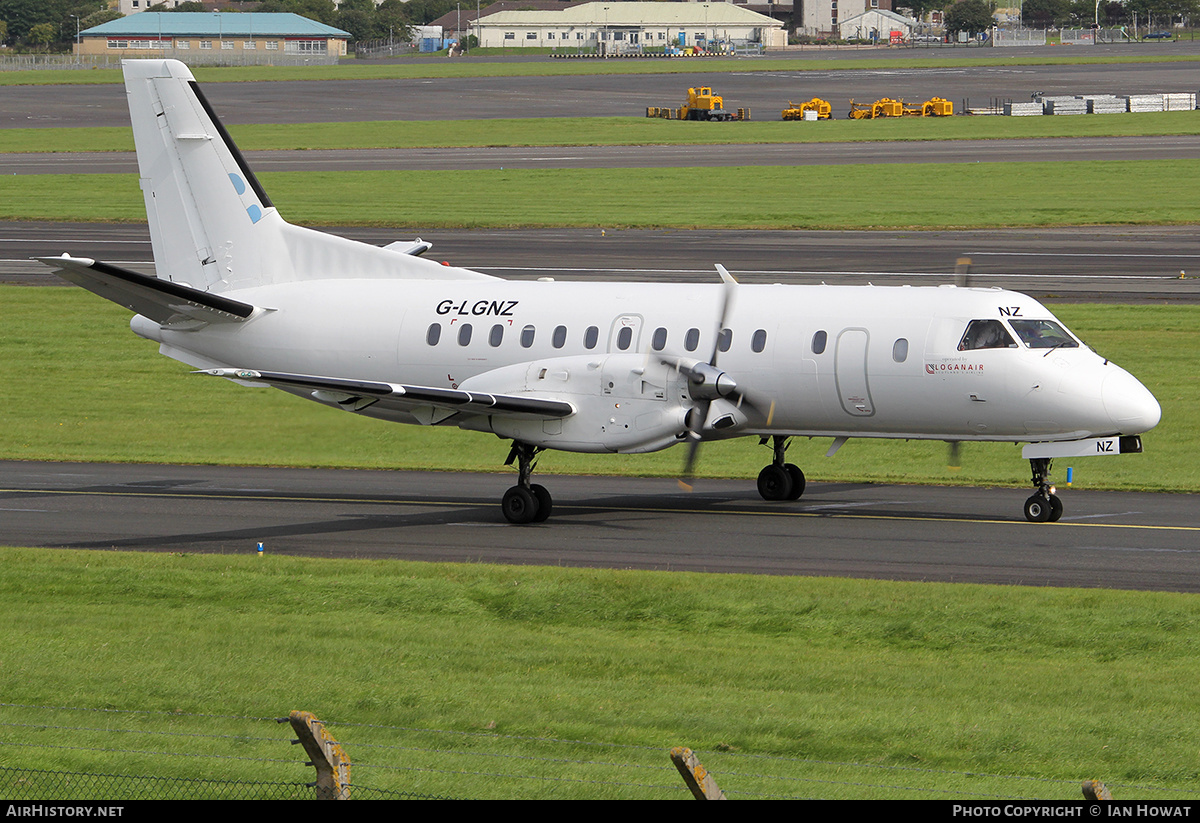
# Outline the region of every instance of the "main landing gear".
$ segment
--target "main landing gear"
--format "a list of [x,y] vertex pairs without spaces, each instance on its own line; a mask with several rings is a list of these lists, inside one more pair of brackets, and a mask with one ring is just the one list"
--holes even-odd
[[1054,492],[1056,488],[1048,482],[1052,461],[1048,458],[1031,458],[1032,484],[1038,489],[1024,504],[1024,515],[1030,522],[1057,522],[1063,514],[1063,504]]
[[790,439],[782,436],[774,436],[770,438],[764,437],[760,441],[760,445],[765,445],[771,440],[773,453],[773,462],[761,471],[757,480],[757,486],[760,496],[767,501],[797,500],[803,493],[806,483],[804,474],[795,464],[785,463],[785,453]]
[[552,507],[552,497],[545,486],[530,483],[532,472],[536,464],[534,457],[543,449],[515,441],[504,465],[512,465],[515,460],[518,465],[519,478],[517,484],[506,491],[502,499],[502,510],[505,518],[512,524],[525,524],[545,521],[549,517]]

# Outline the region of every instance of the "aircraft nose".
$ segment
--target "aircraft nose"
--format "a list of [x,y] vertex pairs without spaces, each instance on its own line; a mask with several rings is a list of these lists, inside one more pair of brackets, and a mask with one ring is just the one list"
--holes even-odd
[[1123,369],[1118,368],[1105,377],[1102,387],[1102,397],[1105,410],[1120,434],[1138,434],[1148,431],[1157,425],[1161,417],[1161,407],[1151,392],[1129,373]]

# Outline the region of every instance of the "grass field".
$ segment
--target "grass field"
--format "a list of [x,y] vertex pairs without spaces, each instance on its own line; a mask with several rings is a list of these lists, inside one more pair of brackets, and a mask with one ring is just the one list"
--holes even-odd
[[[438,78],[445,77],[597,75],[602,74],[685,74],[727,72],[764,72],[829,70],[834,55],[827,52],[806,57],[730,58],[627,60],[549,60],[527,61],[432,59],[398,64],[374,63],[359,61],[333,66],[196,67],[192,72],[201,83],[297,80]],[[864,57],[849,58],[839,54],[832,64],[839,70],[915,68],[953,68],[969,66],[1132,64],[1200,61],[1198,55],[1146,55],[1133,52],[1127,55],[1097,55],[1084,51],[1067,54],[1048,49],[1045,54],[1012,56],[980,56],[978,51],[968,56],[914,56],[908,53],[893,57],[875,50],[863,50]],[[47,70],[0,72],[0,85],[96,84],[122,82],[119,68],[71,71]]]
[[[482,146],[587,145],[714,145],[734,143],[783,143],[954,140],[1194,134],[1200,125],[1200,112],[1188,111],[1082,118],[1020,117],[893,118],[869,121],[783,122],[774,112],[760,112],[760,121],[715,124],[640,117],[503,119],[439,121],[393,121],[229,126],[231,134],[242,151]],[[77,127],[67,128],[0,129],[0,153],[133,151],[132,129],[116,127]]]
[[[620,228],[862,229],[918,229],[1018,226],[1191,224],[1200,212],[1200,160],[1132,161],[1113,162],[932,164],[722,168],[309,172],[264,173],[260,178],[286,220],[307,225],[370,225],[462,228],[481,227],[560,226]],[[88,174],[0,176],[0,220],[143,222],[144,201],[134,175]],[[1097,196],[1097,184],[1104,181],[1103,196]]]
[[[154,344],[135,337],[128,329],[129,312],[81,290],[0,286],[0,305],[7,320],[0,328],[4,383],[9,398],[36,398],[36,415],[22,402],[0,404],[0,459],[320,466],[487,471],[500,470],[508,445],[494,437],[450,429],[409,427],[355,417],[273,391],[248,389],[188,374],[191,369],[158,355]],[[1145,438],[1146,455],[1076,462],[1076,487],[1200,491],[1200,469],[1193,457],[1200,448],[1200,377],[1192,365],[1200,344],[1200,308],[1191,306],[1114,306],[1058,305],[1056,314],[1101,353],[1131,370],[1155,393],[1163,407],[1163,422]],[[945,444],[854,440],[831,459],[824,458],[829,440],[799,440],[788,453],[815,480],[860,480],[1024,486],[1028,473],[1016,445],[978,444],[963,447],[964,468],[957,473],[947,469]],[[647,455],[594,456],[549,452],[539,466],[544,473],[676,475],[684,458],[678,449]],[[769,454],[751,438],[708,445],[701,454],[700,476],[755,477]]]
[[[34,768],[248,780],[308,780],[301,753],[286,747],[287,731],[253,720],[305,708],[327,721],[354,761],[358,785],[465,798],[686,797],[665,756],[671,745],[692,746],[731,797],[1079,799],[1079,781],[1096,776],[1121,798],[1192,797],[1200,784],[1195,751],[1200,600],[1176,594],[720,575],[220,556],[2,549],[0,716],[25,745],[0,749],[0,764]],[[83,704],[109,713],[50,710]]]

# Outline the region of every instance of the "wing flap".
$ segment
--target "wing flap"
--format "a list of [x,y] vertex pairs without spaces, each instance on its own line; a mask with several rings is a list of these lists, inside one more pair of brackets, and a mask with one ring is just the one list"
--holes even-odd
[[558,419],[576,414],[575,405],[562,400],[524,395],[488,393],[452,389],[246,369],[218,368],[196,372],[238,381],[292,389],[307,389],[324,394],[326,399],[356,410],[364,408],[363,401],[374,401],[402,410],[410,410],[416,407],[431,407],[463,413]]
[[166,280],[142,274],[88,258],[63,257],[36,258],[53,269],[58,276],[163,325],[229,322],[241,322],[250,318],[258,310],[253,305]]

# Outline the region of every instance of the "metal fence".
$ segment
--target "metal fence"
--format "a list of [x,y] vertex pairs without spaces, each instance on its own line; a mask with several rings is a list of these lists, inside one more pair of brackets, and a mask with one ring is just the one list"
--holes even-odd
[[[91,801],[180,800],[315,800],[314,789],[306,783],[258,782],[176,778],[138,775],[105,774],[0,767],[0,797],[15,802],[52,799],[56,801]],[[355,785],[350,798],[361,800],[444,799],[448,798],[378,789]]]
[[1045,29],[1031,29],[1025,28],[1011,29],[997,28],[994,34],[993,43],[994,47],[1009,47],[1043,45],[1047,44],[1047,33]]
[[189,65],[226,66],[275,65],[281,66],[302,65],[336,65],[339,61],[338,55],[329,54],[291,54],[283,52],[226,53],[221,50],[210,51],[169,49],[148,49],[133,55],[13,55],[0,57],[0,71],[39,70],[88,70],[100,68],[119,68],[122,59],[177,59]]

